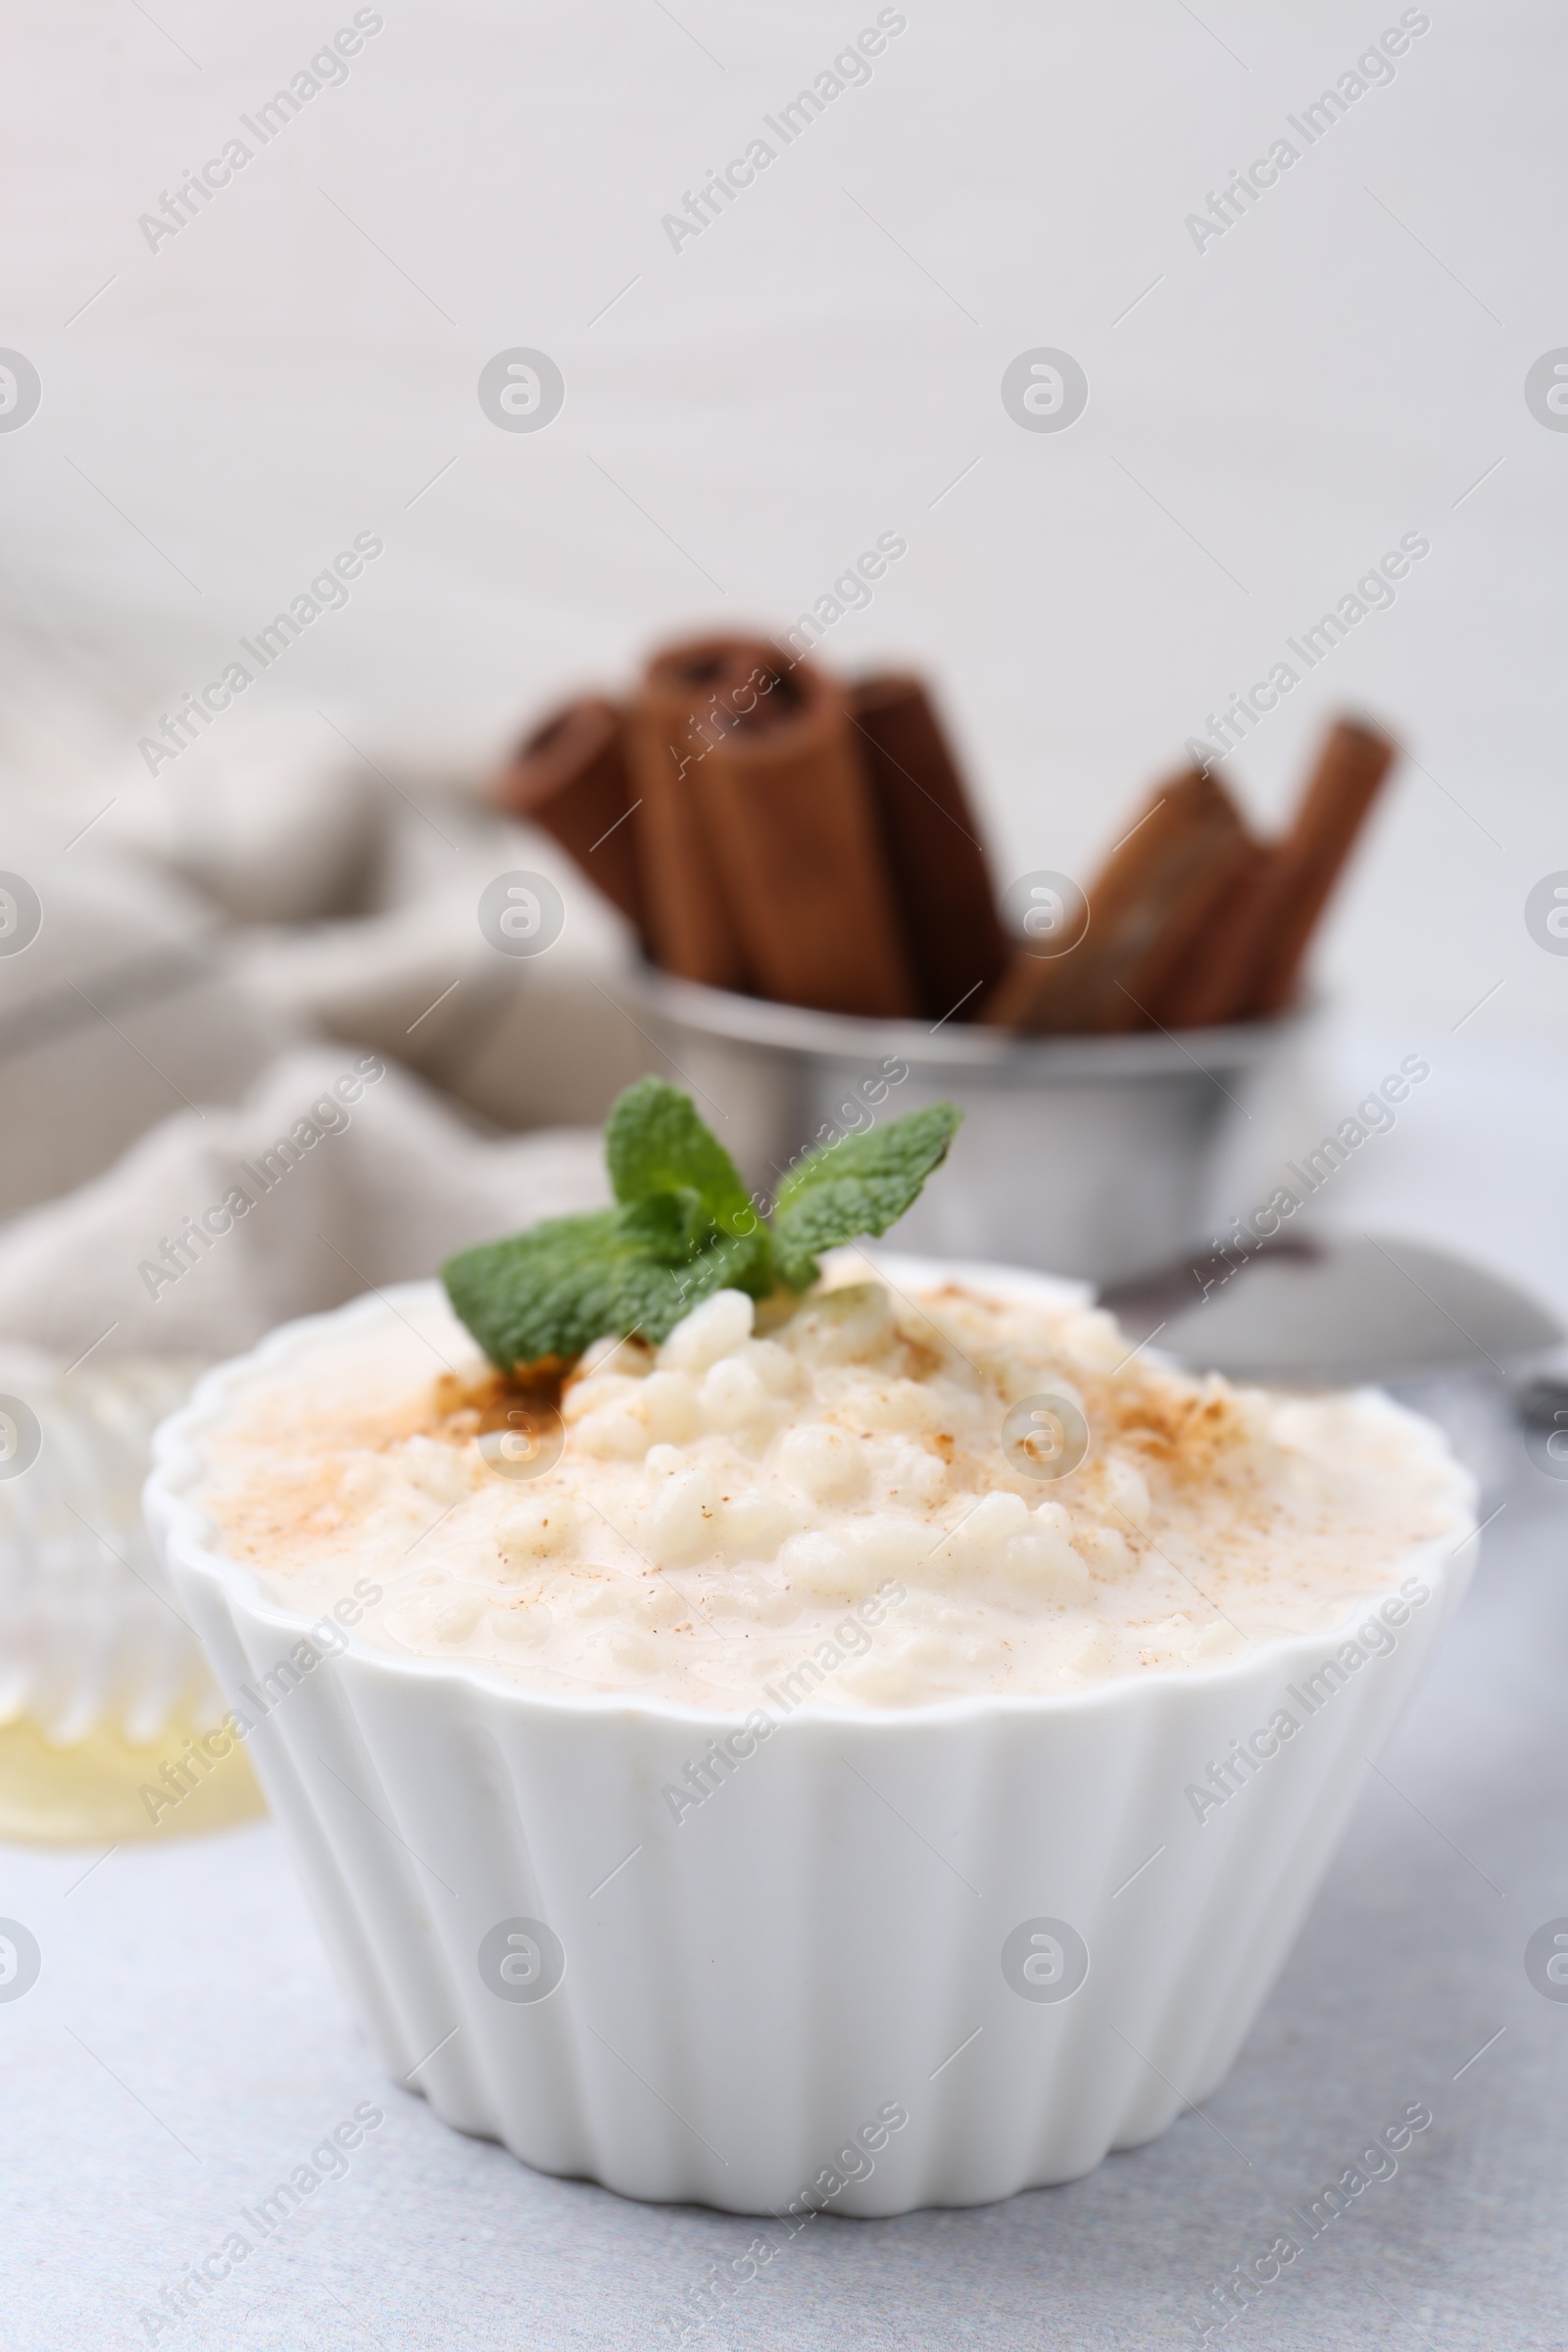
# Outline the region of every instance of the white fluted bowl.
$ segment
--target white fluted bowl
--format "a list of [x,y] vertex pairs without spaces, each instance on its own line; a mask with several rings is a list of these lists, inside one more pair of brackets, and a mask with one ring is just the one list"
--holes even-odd
[[[969,1698],[900,1710],[802,1705],[706,1803],[675,1823],[660,1791],[738,1717],[624,1695],[536,1696],[478,1666],[391,1657],[356,1638],[298,1677],[247,1742],[270,1802],[292,1835],[335,1962],[388,2067],[460,2130],[494,2138],[542,2171],[590,2178],[625,2195],[758,2213],[812,2204],[862,2217],[990,2201],[1086,2174],[1108,2152],[1147,2142],[1223,2079],[1290,1947],[1367,1771],[1423,1674],[1460,1596],[1474,1553],[1473,1494],[1435,1430],[1428,1432],[1434,1481],[1452,1493],[1453,1532],[1409,1550],[1389,1581],[1415,1576],[1431,1596],[1227,1802],[1197,1809],[1185,1789],[1270,1718],[1371,1613],[1371,1603],[1332,1634],[1269,1641],[1231,1664],[1124,1679],[1069,1695]],[[214,1372],[159,1434],[145,1506],[175,1585],[235,1704],[310,1635],[307,1619],[267,1599],[251,1572],[222,1556],[192,1493],[204,1474],[204,1437],[256,1369],[275,1370],[330,1327],[391,1314],[408,1288],[278,1331],[252,1356]],[[950,1265],[904,1259],[910,1281],[948,1279]],[[999,1293],[1041,1283],[991,1269],[983,1279]],[[1367,1391],[1367,1412],[1400,1411]]]

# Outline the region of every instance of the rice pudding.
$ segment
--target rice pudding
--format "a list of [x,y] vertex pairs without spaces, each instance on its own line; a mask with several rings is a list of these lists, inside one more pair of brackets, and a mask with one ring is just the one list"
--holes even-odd
[[[1466,1484],[1429,1428],[1373,1392],[1296,1397],[1193,1377],[1149,1363],[1105,1313],[955,1283],[906,1296],[848,1251],[820,1290],[778,1307],[720,1291],[654,1349],[634,1340],[591,1348],[552,1403],[511,1385],[480,1356],[433,1285],[380,1317],[323,1334],[283,1367],[252,1374],[212,1436],[202,1500],[229,1556],[249,1565],[280,1605],[344,1624],[392,1653],[472,1661],[540,1691],[614,1691],[745,1710],[782,1690],[823,1703],[901,1707],[963,1694],[1059,1692],[1117,1678],[1209,1667],[1275,1636],[1337,1628],[1362,1598],[1396,1592],[1413,1545],[1465,1525]],[[1085,1458],[1059,1475],[1003,1429],[1042,1395],[1089,1433]]]

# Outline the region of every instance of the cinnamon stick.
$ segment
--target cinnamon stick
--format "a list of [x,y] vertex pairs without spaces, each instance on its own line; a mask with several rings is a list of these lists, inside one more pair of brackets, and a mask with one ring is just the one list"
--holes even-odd
[[696,767],[718,731],[709,718],[728,695],[743,689],[753,667],[776,659],[762,642],[713,639],[671,649],[652,661],[626,717],[626,753],[637,812],[633,821],[648,935],[656,959],[667,971],[717,988],[736,991],[751,986],[752,973],[697,797]]
[[1167,1026],[1201,1025],[1276,1013],[1290,1001],[1317,919],[1348,857],[1373,801],[1396,755],[1396,747],[1374,727],[1344,718],[1330,729],[1287,838],[1268,851],[1266,860],[1212,931],[1168,999]]
[[855,747],[844,691],[807,663],[786,664],[774,650],[752,639],[717,639],[676,648],[651,664],[646,692],[667,707],[687,701],[686,774],[747,968],[763,995],[811,1008],[879,1016],[910,1015],[918,1008],[915,981],[899,923],[870,786]]
[[1041,1033],[1100,1033],[1151,1026],[1159,1018],[1152,999],[1167,979],[1186,943],[1226,889],[1247,851],[1249,835],[1224,786],[1200,769],[1192,769],[1164,786],[1114,849],[1088,892],[1089,924],[1080,942],[1064,954],[1045,960],[1017,948],[1006,974],[982,1010],[984,1022]]
[[1337,721],[1327,738],[1289,837],[1272,871],[1273,919],[1263,928],[1261,951],[1247,1010],[1259,1017],[1281,1010],[1292,997],[1312,932],[1354,844],[1375,798],[1398,754],[1396,745],[1368,724],[1348,718]]
[[[1231,1017],[1225,1007],[1238,1000],[1235,984],[1226,976],[1231,969],[1238,941],[1251,921],[1263,880],[1278,853],[1272,846],[1250,839],[1239,858],[1220,875],[1215,895],[1180,944],[1159,986],[1152,992],[1152,1008],[1160,1026],[1171,1030],[1204,1025]],[[1249,945],[1243,950],[1244,962],[1252,958],[1255,949]]]
[[630,816],[632,805],[622,742],[621,713],[602,696],[583,696],[553,713],[521,744],[494,786],[494,800],[506,811],[543,826],[570,854],[583,871],[639,930],[644,931],[643,898]]
[[930,1018],[977,1018],[979,998],[1000,976],[1008,958],[1008,943],[997,907],[975,812],[937,713],[920,679],[906,673],[887,673],[864,680],[850,690],[849,705],[855,739],[867,772],[921,1011]]

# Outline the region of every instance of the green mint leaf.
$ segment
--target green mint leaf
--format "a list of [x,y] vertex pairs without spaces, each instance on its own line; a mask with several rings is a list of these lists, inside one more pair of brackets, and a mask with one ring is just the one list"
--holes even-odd
[[657,1346],[701,1300],[721,1288],[740,1288],[761,1298],[775,1285],[767,1235],[738,1238],[714,1235],[693,1247],[684,1225],[678,1195],[633,1207],[546,1221],[517,1236],[477,1246],[451,1258],[441,1271],[453,1308],[493,1362],[507,1374],[551,1358],[568,1363],[600,1337],[638,1334]]
[[769,1297],[778,1285],[770,1234],[760,1222],[757,1234],[748,1236],[717,1236],[696,1256],[673,1272],[681,1302],[657,1331],[650,1325],[645,1335],[656,1342],[663,1339],[679,1320],[708,1296],[720,1289],[740,1289],[758,1300]]
[[[507,1373],[549,1357],[571,1358],[615,1324],[623,1308],[627,1254],[617,1235],[617,1211],[609,1210],[548,1220],[519,1235],[476,1246],[452,1257],[441,1270],[452,1307],[495,1364]],[[639,1247],[631,1253],[635,1263],[647,1263]]]
[[771,1228],[760,1218],[728,1154],[701,1120],[689,1098],[660,1079],[647,1078],[618,1098],[606,1130],[607,1160],[618,1206],[589,1214],[549,1220],[522,1234],[463,1250],[441,1270],[453,1308],[497,1367],[508,1373],[550,1362],[565,1367],[599,1338],[638,1335],[657,1346],[702,1299],[726,1287],[766,1298],[780,1282],[800,1292],[816,1279],[815,1253],[864,1234],[880,1235],[906,1211],[947,1151],[961,1114],[939,1103],[808,1155],[780,1188]]
[[816,1253],[864,1235],[880,1236],[914,1202],[926,1178],[945,1157],[962,1116],[951,1103],[936,1103],[882,1126],[849,1136],[808,1155],[786,1179],[775,1200],[772,1224],[775,1262],[782,1279],[793,1291],[805,1290],[817,1276]]
[[760,1222],[743,1182],[727,1152],[699,1116],[690,1097],[662,1079],[650,1075],[622,1093],[612,1109],[606,1132],[606,1162],[616,1200],[627,1205],[661,1194],[692,1192],[712,1224],[729,1234],[754,1234]]
[[687,1189],[654,1194],[612,1212],[620,1239],[639,1245],[652,1260],[671,1266],[684,1265],[716,1237],[716,1229],[694,1191]]
[[[688,1300],[683,1313],[717,1287],[736,1287],[760,1299],[776,1288],[771,1237],[759,1218],[754,1234],[729,1235],[719,1232],[706,1215],[693,1193],[655,1195],[615,1213],[620,1243],[635,1246],[652,1261],[670,1267],[676,1277],[675,1290]],[[645,1335],[657,1341],[665,1337],[673,1322],[665,1321],[658,1332],[649,1327]]]

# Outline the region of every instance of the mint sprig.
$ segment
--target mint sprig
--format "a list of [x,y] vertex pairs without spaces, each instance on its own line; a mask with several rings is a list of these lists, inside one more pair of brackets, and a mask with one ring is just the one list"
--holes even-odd
[[817,1278],[816,1253],[863,1234],[880,1235],[905,1213],[918,1196],[928,1175],[944,1160],[962,1114],[944,1102],[910,1113],[881,1128],[862,1130],[808,1155],[787,1176],[776,1197],[772,1220],[775,1261],[781,1281],[792,1290],[803,1291]]
[[799,1294],[817,1279],[816,1253],[866,1234],[879,1235],[905,1213],[948,1150],[962,1114],[942,1102],[812,1152],[784,1180],[769,1223],[756,1208],[730,1157],[681,1090],[649,1076],[619,1096],[606,1128],[606,1158],[617,1206],[591,1214],[547,1220],[524,1233],[463,1250],[441,1269],[453,1308],[493,1362],[507,1373],[547,1364],[565,1367],[597,1338],[639,1334],[656,1345],[708,1295],[731,1287],[761,1299],[782,1287]]

